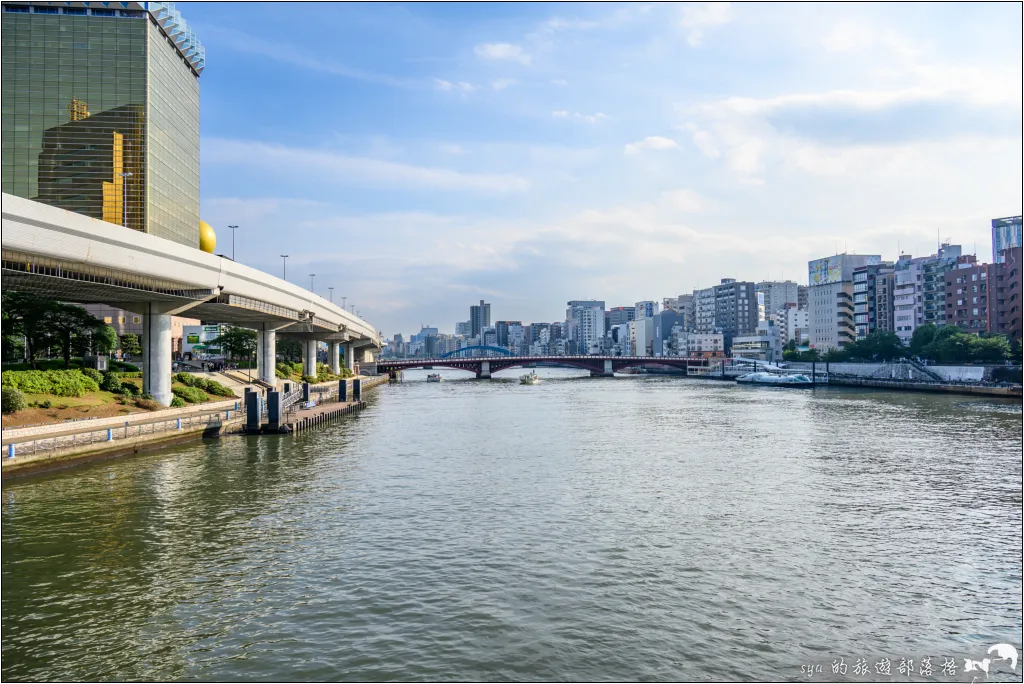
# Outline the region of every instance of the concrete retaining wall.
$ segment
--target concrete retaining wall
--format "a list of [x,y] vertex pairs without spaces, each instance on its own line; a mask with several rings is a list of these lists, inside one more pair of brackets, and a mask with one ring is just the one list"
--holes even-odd
[[[929,370],[938,374],[947,380],[961,382],[980,382],[985,376],[986,366],[926,366]],[[828,364],[829,373],[838,373],[862,377],[870,377],[886,365],[881,363],[847,363],[837,362]],[[806,362],[784,362],[787,368],[810,372],[813,364]],[[815,363],[816,372],[824,372],[826,366],[825,361]]]

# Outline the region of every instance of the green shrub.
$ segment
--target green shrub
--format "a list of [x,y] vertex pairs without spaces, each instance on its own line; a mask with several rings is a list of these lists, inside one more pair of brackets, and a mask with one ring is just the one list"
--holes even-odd
[[52,402],[48,399],[38,403],[39,408],[46,409],[50,409],[52,406]]
[[146,410],[152,411],[161,408],[161,407],[156,401],[151,398],[137,398],[135,402],[136,407]]
[[175,395],[190,403],[200,403],[206,401],[207,397],[206,393],[199,389],[194,387],[183,386],[173,387],[172,391]]
[[91,379],[98,384],[103,381],[103,376],[101,372],[95,369],[91,368],[82,368],[82,374]]
[[174,396],[170,403],[170,407],[181,408],[186,406],[186,402],[182,398],[178,396]]
[[300,362],[296,362],[292,364],[292,372],[295,374],[303,374],[303,364]]
[[6,414],[12,413],[27,408],[27,401],[23,393],[15,387],[4,386],[0,392],[2,396],[2,412]]
[[315,376],[303,375],[301,376],[301,380],[302,382],[311,383],[315,383],[317,382],[317,378]]
[[97,383],[91,378],[83,374],[81,370],[75,370],[19,371],[3,371],[0,381],[4,386],[16,388],[26,393],[50,394],[65,397],[79,397],[91,391],[99,390]]
[[206,380],[203,388],[206,392],[215,396],[228,397],[236,397],[235,393],[229,388],[218,382],[213,380]]
[[110,370],[125,372],[139,372],[139,368],[133,364],[114,360],[109,360],[108,365]]
[[196,382],[202,379],[186,372],[179,372],[174,375],[174,381],[189,387],[195,386]]
[[132,383],[122,383],[121,388],[121,392],[124,396],[129,397],[135,397],[141,395],[141,391]]
[[122,393],[123,387],[119,374],[110,370],[104,376],[99,388],[105,391],[115,393]]

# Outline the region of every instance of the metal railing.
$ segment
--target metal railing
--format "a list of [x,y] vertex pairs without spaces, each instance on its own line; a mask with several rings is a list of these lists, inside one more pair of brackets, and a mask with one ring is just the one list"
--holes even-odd
[[54,453],[61,449],[70,448],[98,443],[112,443],[154,434],[177,432],[201,425],[221,424],[235,417],[244,418],[244,412],[236,408],[207,413],[193,414],[177,418],[168,418],[138,423],[127,423],[122,426],[80,430],[76,431],[65,431],[55,434],[11,438],[2,440],[6,459],[42,453]]

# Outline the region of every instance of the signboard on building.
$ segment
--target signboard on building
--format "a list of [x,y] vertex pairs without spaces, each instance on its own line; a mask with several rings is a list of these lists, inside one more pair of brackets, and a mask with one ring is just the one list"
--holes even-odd
[[881,257],[877,255],[853,255],[841,254],[808,262],[808,282],[810,286],[822,285],[852,280],[852,272],[854,268],[866,265],[876,265],[881,263]]

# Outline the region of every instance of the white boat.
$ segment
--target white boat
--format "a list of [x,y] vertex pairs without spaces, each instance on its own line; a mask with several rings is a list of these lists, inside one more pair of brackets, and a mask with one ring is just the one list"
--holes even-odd
[[540,383],[540,377],[536,373],[531,371],[529,374],[524,375],[520,377],[520,383],[524,385],[535,385]]
[[443,381],[443,377],[439,374],[435,373],[432,373],[427,375],[427,382],[437,382],[439,383]]
[[736,378],[737,383],[744,384],[754,384],[774,386],[793,387],[813,387],[814,383],[808,376],[801,374],[776,374],[765,372],[754,372]]

